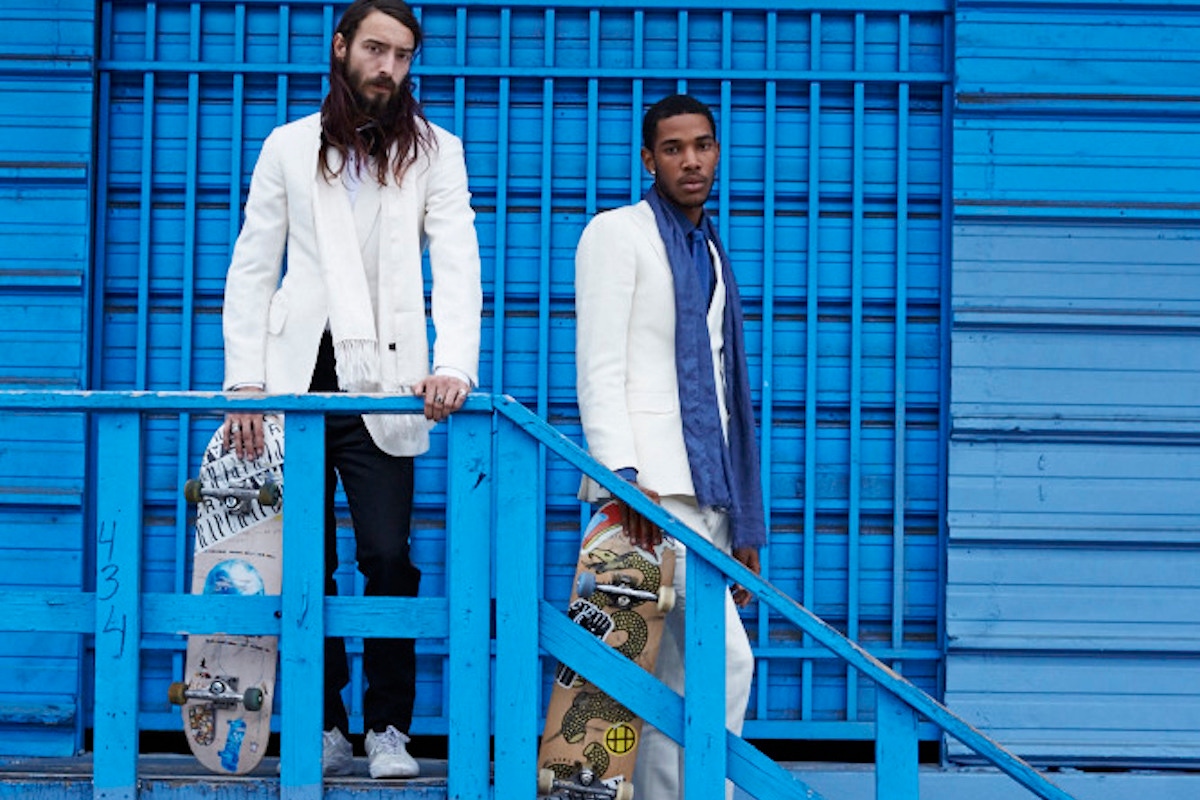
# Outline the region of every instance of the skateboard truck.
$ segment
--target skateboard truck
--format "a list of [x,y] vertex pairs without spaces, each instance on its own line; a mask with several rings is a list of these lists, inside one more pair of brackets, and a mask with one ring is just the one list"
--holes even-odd
[[624,781],[613,787],[598,781],[593,771],[585,767],[579,770],[576,776],[577,781],[566,781],[558,779],[551,769],[540,769],[538,775],[538,791],[540,796],[548,796],[555,792],[561,792],[555,796],[567,800],[633,800],[634,790],[632,783]]
[[264,507],[273,507],[280,502],[282,495],[279,485],[269,479],[259,487],[230,487],[219,489],[204,488],[199,479],[190,479],[185,483],[184,490],[185,498],[189,503],[198,504],[206,497],[214,498],[223,503],[229,513],[245,514],[250,512],[252,501]]
[[176,705],[184,705],[190,700],[210,702],[217,707],[234,707],[241,704],[247,711],[257,711],[262,708],[264,694],[262,690],[256,687],[251,687],[242,692],[237,691],[238,681],[237,677],[225,677],[219,676],[213,678],[205,688],[192,688],[185,682],[175,682],[169,685],[168,695],[170,702]]
[[635,600],[655,602],[660,612],[667,613],[674,607],[675,596],[674,587],[661,587],[657,593],[635,588],[629,585],[612,583],[599,583],[592,572],[582,572],[575,583],[578,597],[589,597],[597,591],[603,592],[613,597],[613,602],[620,608],[628,607]]

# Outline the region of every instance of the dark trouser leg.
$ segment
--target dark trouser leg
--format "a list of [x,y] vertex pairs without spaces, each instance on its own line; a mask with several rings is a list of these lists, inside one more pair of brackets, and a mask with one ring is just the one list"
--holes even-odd
[[[412,458],[393,457],[384,453],[374,444],[360,417],[331,417],[327,424],[328,457],[338,471],[346,494],[356,535],[358,567],[365,577],[365,596],[417,596],[421,572],[411,563],[409,541],[414,487]],[[415,699],[416,665],[414,642],[410,639],[368,639],[364,645],[364,669],[368,686],[364,699],[364,729],[381,731],[391,724],[404,733],[410,729]]]

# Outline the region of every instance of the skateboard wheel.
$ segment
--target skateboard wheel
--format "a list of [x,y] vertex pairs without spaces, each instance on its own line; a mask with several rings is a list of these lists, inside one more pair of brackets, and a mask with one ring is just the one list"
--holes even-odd
[[243,695],[243,706],[249,711],[257,711],[261,709],[263,704],[263,693],[261,689],[255,688],[248,688]]
[[554,790],[555,773],[549,769],[539,769],[538,774],[538,793],[541,795],[548,795]]
[[662,613],[668,613],[674,608],[676,596],[674,587],[670,586],[666,586],[659,589],[657,601],[657,608]]
[[257,499],[260,505],[267,507],[276,505],[281,500],[281,492],[278,485],[272,481],[268,481],[259,489]]
[[582,598],[589,597],[596,592],[597,583],[595,575],[590,572],[582,572],[578,577],[576,584],[577,595]]
[[633,800],[634,794],[634,788],[632,783],[628,782],[621,782],[616,788],[615,796],[614,800]]
[[201,482],[197,479],[189,479],[184,486],[184,495],[187,502],[194,504],[200,503],[202,499],[202,489]]
[[172,682],[168,688],[168,698],[169,702],[175,705],[184,705],[187,701],[186,692],[188,688],[188,684],[181,682]]

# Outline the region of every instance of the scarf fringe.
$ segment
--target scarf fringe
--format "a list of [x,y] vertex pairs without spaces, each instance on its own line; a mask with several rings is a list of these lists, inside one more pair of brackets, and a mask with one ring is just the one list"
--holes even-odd
[[373,340],[352,339],[335,342],[335,354],[336,368],[339,387],[345,392],[375,392],[380,390],[379,359],[377,343]]

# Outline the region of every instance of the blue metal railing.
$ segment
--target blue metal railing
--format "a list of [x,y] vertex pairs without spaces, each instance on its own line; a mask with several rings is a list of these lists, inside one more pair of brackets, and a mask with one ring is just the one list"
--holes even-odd
[[[280,635],[280,681],[291,686],[320,683],[325,635],[448,639],[447,680],[449,687],[448,796],[465,800],[535,796],[537,746],[541,724],[539,655],[544,651],[587,675],[596,685],[685,747],[687,800],[723,799],[726,776],[758,798],[821,797],[724,726],[722,696],[724,677],[724,587],[731,579],[876,684],[876,796],[890,800],[918,799],[917,720],[924,716],[1044,800],[1072,800],[1066,793],[785,594],[722,552],[592,460],[583,450],[512,398],[477,394],[448,425],[447,589],[445,598],[324,597],[322,530],[324,413],[416,412],[420,400],[359,395],[236,397],[210,393],[78,392],[2,392],[0,411],[87,412],[95,418],[97,461],[95,592],[0,591],[6,631],[87,633],[95,636],[94,797],[116,800],[137,798],[139,644],[144,635],[230,631]],[[231,410],[285,412],[287,512],[284,517],[285,548],[282,595],[276,597],[196,596],[141,592],[141,416],[146,413],[221,412]],[[580,469],[647,516],[689,548],[685,695],[681,697],[579,627],[541,597],[535,574],[539,550],[537,469],[540,445]],[[281,694],[281,797],[287,800],[322,798],[320,759],[322,712],[302,691]],[[503,720],[504,735],[495,737],[495,775],[490,775],[490,719]],[[491,597],[495,597],[495,679],[491,678]]]

